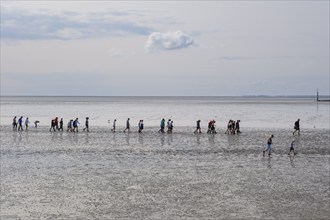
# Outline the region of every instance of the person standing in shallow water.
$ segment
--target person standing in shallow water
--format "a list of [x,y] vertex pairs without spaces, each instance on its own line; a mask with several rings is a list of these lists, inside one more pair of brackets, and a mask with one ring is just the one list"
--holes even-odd
[[240,124],[240,120],[238,120],[237,119],[235,128],[236,130],[236,134],[242,133],[240,131],[240,127],[239,122]]
[[[59,130],[58,123],[58,117],[56,117],[56,118],[51,120],[51,127],[49,131],[51,131],[53,128],[53,132],[54,131]],[[55,129],[56,127],[56,130]]]
[[200,124],[201,120],[199,120],[195,123],[197,124],[196,129],[194,132],[195,133],[201,133],[201,129]]
[[60,123],[60,126],[58,130],[64,131],[63,130],[63,118],[61,118],[59,125]]
[[23,131],[23,125],[22,127],[23,121],[23,116],[21,116],[18,121],[18,131]]
[[73,122],[73,132],[78,132],[78,125],[80,124],[78,120],[78,118],[76,118]]
[[291,154],[292,151],[295,156],[294,148],[295,142],[294,139],[291,143],[290,149],[288,155],[292,155]]
[[14,116],[12,126],[13,124],[13,131],[17,131],[17,119],[16,121],[17,117],[18,116]]
[[126,132],[126,129],[129,133],[130,131],[130,121],[129,123],[130,119],[131,118],[128,118],[126,123],[126,127],[124,131],[122,132]]
[[298,135],[300,135],[300,119],[299,119],[294,123],[294,127],[295,131],[294,130],[293,135],[298,131]]
[[144,128],[143,120],[140,120],[138,124],[138,129],[139,127],[138,132],[141,133]]
[[167,133],[172,133],[173,129],[173,122],[170,118],[167,123],[167,129],[168,127]]
[[39,123],[41,122],[37,120],[35,121],[34,122],[35,127],[37,130],[38,124]]
[[68,122],[67,127],[67,131],[68,131],[72,132],[73,130],[72,131],[73,125],[73,119],[72,119]]
[[113,124],[113,128],[110,130],[113,132],[115,132],[116,126],[116,119],[114,119]]
[[165,125],[165,121],[164,117],[161,121],[160,126],[160,131],[159,129],[158,134],[159,132],[164,133]]
[[88,133],[89,131],[89,117],[86,117],[85,124],[85,128],[83,130],[85,131],[86,129]]
[[263,156],[265,156],[265,152],[268,151],[268,155],[270,156],[271,155],[272,145],[272,139],[274,136],[275,135],[271,135],[267,142],[267,149],[263,151]]
[[28,116],[25,121],[25,126],[27,131],[28,129],[28,127],[30,122]]

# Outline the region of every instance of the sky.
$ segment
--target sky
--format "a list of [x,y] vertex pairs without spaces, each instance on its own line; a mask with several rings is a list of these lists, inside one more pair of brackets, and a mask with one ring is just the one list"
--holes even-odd
[[1,0],[1,95],[102,96],[233,96],[256,95],[315,95],[317,87],[322,95],[330,95],[329,58],[329,1],[97,1],[15,1]]

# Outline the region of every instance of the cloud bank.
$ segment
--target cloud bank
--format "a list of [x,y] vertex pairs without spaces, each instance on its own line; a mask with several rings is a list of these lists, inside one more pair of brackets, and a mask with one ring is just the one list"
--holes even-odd
[[118,36],[130,34],[139,35],[147,35],[151,33],[152,29],[145,25],[129,20],[129,16],[123,13],[121,14],[112,12],[95,14],[95,13],[84,14],[64,12],[59,14],[33,13],[25,11],[3,9],[0,24],[1,32],[1,38],[9,40],[47,40],[52,39],[67,40],[91,38],[97,38],[117,35]]
[[147,41],[145,45],[145,50],[147,53],[156,52],[167,50],[173,50],[185,48],[186,48],[195,44],[192,38],[187,34],[183,33],[183,32],[178,30],[178,31],[165,32],[165,33],[158,32],[154,32],[150,34]]

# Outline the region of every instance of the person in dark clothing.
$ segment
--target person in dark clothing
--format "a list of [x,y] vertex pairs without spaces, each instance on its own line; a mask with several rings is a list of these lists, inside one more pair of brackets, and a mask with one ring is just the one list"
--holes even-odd
[[126,129],[129,133],[130,131],[130,121],[129,123],[130,119],[131,118],[128,118],[126,123],[126,127],[124,131],[122,132],[126,132]]
[[23,131],[23,124],[22,126],[23,122],[23,116],[21,116],[18,121],[18,131]]
[[292,151],[295,156],[294,147],[295,143],[294,139],[291,143],[290,149],[288,155],[292,154],[291,153]]
[[271,155],[272,145],[272,139],[274,136],[275,135],[271,135],[267,142],[267,149],[263,151],[263,156],[265,156],[265,152],[268,151],[268,155],[270,156]]
[[78,125],[80,124],[78,120],[78,118],[76,118],[73,122],[73,132],[78,132]]
[[201,120],[199,120],[195,123],[197,124],[196,129],[194,132],[195,133],[201,133],[201,129],[200,124]]
[[[56,118],[51,120],[51,127],[49,131],[51,131],[52,128],[53,130],[53,131],[59,130],[58,123],[58,117],[56,117]],[[56,130],[55,129],[56,127]]]
[[240,124],[239,126],[240,120],[237,120],[236,123],[236,127],[235,125],[236,130],[236,134],[242,133],[240,131]]
[[138,131],[140,134],[144,128],[143,120],[140,120],[138,126],[139,130],[138,128]]
[[300,135],[300,119],[299,119],[294,123],[294,127],[295,131],[294,130],[293,135],[298,131],[298,135]]
[[211,121],[213,120],[209,121],[208,126],[208,131],[207,132],[208,134],[211,133],[211,129],[213,121]]
[[13,119],[13,124],[12,122],[13,127],[13,131],[17,131],[17,120],[16,122],[17,117],[16,115]]
[[87,130],[88,133],[89,131],[89,117],[86,117],[85,124],[85,129],[84,127],[83,131]]
[[216,134],[217,133],[215,129],[215,125],[216,121],[214,120],[212,120],[211,127],[211,132],[209,133]]
[[113,124],[113,128],[110,130],[113,132],[115,132],[116,126],[116,119],[114,119]]
[[54,132],[55,130],[55,119],[52,119],[51,122],[51,127],[49,131],[51,131],[53,129]]
[[58,121],[58,117],[56,117],[54,122],[55,124],[56,129],[59,130]]
[[41,122],[37,120],[35,121],[34,122],[35,128],[39,127],[38,126],[38,122],[39,123]]
[[161,121],[160,126],[160,131],[159,129],[158,134],[159,132],[164,133],[165,125],[165,121],[164,117]]
[[63,131],[63,118],[61,118],[60,123],[59,129],[57,129]]

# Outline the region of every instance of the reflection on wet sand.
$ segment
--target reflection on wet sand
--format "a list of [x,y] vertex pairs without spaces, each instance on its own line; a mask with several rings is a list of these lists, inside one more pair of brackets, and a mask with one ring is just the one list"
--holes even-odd
[[[244,135],[227,137],[224,133],[195,135],[185,132],[189,129],[176,128],[176,133],[170,134],[146,133],[111,133],[107,130],[87,133],[82,132],[76,133],[67,132],[59,133],[41,132],[16,132],[1,130],[1,190],[2,200],[0,217],[4,219],[11,218],[19,219],[27,216],[32,219],[44,218],[69,219],[85,218],[118,219],[133,219],[137,217],[143,219],[173,219],[182,218],[207,219],[232,218],[234,212],[236,218],[260,218],[299,219],[302,215],[312,219],[328,219],[329,215],[328,203],[329,187],[328,144],[329,132],[324,130],[310,131],[296,139],[299,156],[288,156],[289,143],[293,140],[292,133],[285,130],[270,131],[276,136],[272,157],[262,156],[261,143],[264,143],[270,132],[255,130],[245,131]],[[314,204],[317,208],[311,209],[309,204]]]

